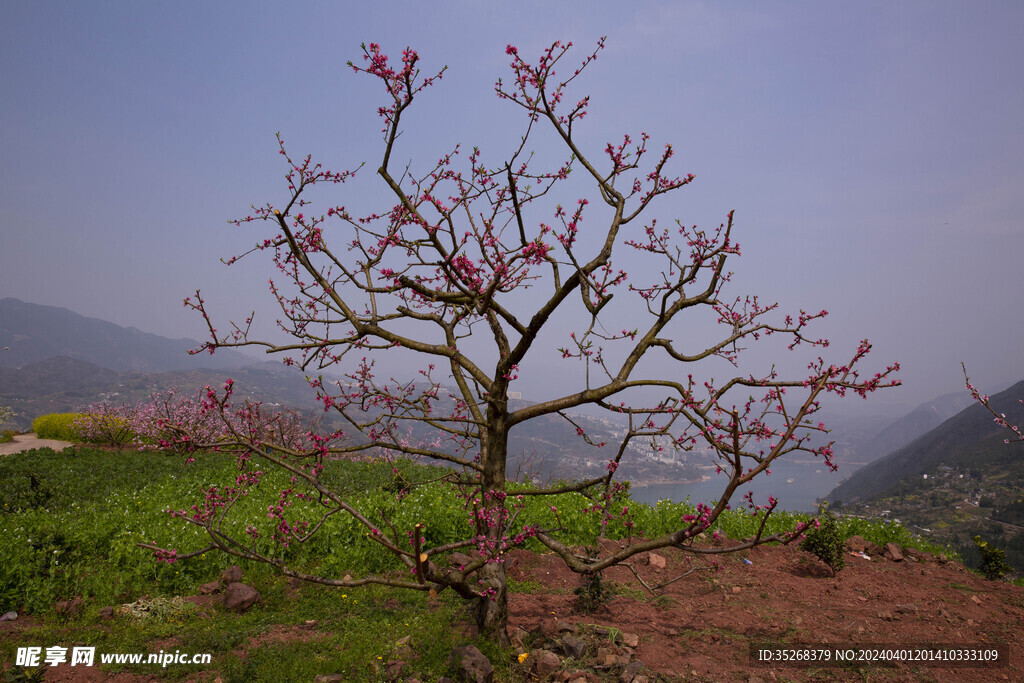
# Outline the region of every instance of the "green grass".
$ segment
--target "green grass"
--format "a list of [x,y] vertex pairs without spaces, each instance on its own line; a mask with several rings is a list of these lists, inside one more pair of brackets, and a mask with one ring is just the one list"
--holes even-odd
[[[277,680],[280,670],[295,671],[295,680],[310,680],[318,674],[338,673],[351,680],[382,680],[396,640],[408,634],[414,637],[415,670],[425,681],[445,674],[450,648],[467,640],[452,624],[466,623],[465,603],[448,591],[433,599],[421,593],[375,587],[343,590],[310,585],[293,591],[271,567],[215,552],[171,565],[157,562],[136,543],[149,542],[187,552],[205,546],[203,531],[166,511],[202,502],[201,490],[233,482],[237,472],[234,459],[226,454],[204,454],[188,465],[181,456],[129,450],[120,453],[81,446],[58,454],[46,448],[0,458],[0,613],[12,610],[30,613],[39,623],[0,643],[0,658],[12,663],[17,646],[65,645],[81,641],[103,652],[209,652],[224,681]],[[259,551],[286,559],[293,568],[334,578],[404,570],[388,552],[367,538],[364,529],[348,517],[335,514],[309,542],[281,549],[272,541],[266,509],[289,482],[281,472],[269,472],[260,487],[237,502],[224,528],[244,539],[246,523],[260,528]],[[440,483],[416,487],[399,504],[391,464],[332,461],[321,479],[384,528],[386,519],[400,530],[424,523],[427,548],[467,537],[470,529],[461,498]],[[223,569],[237,562],[264,601],[244,615],[229,614],[215,606],[206,617],[187,610],[168,610],[164,616],[141,619],[122,614],[107,622],[98,617],[102,606],[196,594],[201,584],[215,580]],[[571,545],[593,545],[600,527],[598,516],[582,512],[592,502],[575,492],[547,500],[527,496],[516,522],[564,528],[558,537]],[[665,502],[650,506],[626,500],[637,533],[650,537],[678,528],[684,515],[693,513],[693,506]],[[933,551],[900,526],[847,519],[841,521],[845,535],[858,534],[879,544],[891,541]],[[715,527],[734,539],[752,535],[761,521],[738,510],[721,516]],[[70,621],[54,613],[54,603],[80,595],[85,599],[86,613]],[[403,480],[424,481],[437,477],[438,470],[410,463],[399,464]],[[766,533],[788,530],[808,516],[779,512],[771,517]],[[294,499],[288,517],[315,521],[319,517],[315,502]],[[479,642],[499,670],[498,680],[508,680],[511,657]],[[171,679],[190,677],[210,666],[171,665],[158,674]],[[533,592],[543,588],[534,582],[511,583],[512,591]],[[155,673],[149,664],[119,667],[137,673]],[[613,524],[608,533],[621,537],[626,530]],[[541,551],[539,543],[530,540],[528,547]]]

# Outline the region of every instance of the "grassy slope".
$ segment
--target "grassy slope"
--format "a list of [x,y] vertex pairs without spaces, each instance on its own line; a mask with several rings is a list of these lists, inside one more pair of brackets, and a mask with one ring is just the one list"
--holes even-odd
[[[198,490],[231,482],[236,474],[234,460],[219,454],[205,455],[189,466],[178,456],[81,448],[63,455],[44,449],[0,458],[0,613],[14,608],[39,618],[39,625],[0,645],[0,657],[11,663],[17,645],[64,644],[80,640],[107,652],[157,651],[211,652],[225,680],[271,680],[283,664],[308,680],[318,673],[341,673],[355,680],[366,679],[393,654],[395,640],[413,634],[423,673],[442,675],[449,650],[462,637],[449,626],[465,614],[464,605],[447,590],[436,599],[417,593],[379,589],[340,590],[309,586],[295,593],[266,565],[239,563],[264,599],[262,607],[239,617],[217,610],[206,620],[182,613],[138,622],[121,616],[111,622],[98,622],[100,607],[132,602],[142,597],[193,595],[236,559],[217,553],[170,565],[156,562],[135,543],[148,540],[186,552],[204,545],[195,527],[166,513],[168,507],[186,507],[199,500]],[[368,509],[382,511],[399,529],[425,522],[429,547],[465,536],[469,527],[458,496],[436,484],[415,489],[400,506],[395,499],[395,476],[387,463],[332,463],[324,478],[337,490]],[[395,561],[348,519],[336,515],[309,543],[284,549],[276,548],[264,523],[260,542],[265,553],[283,553],[293,566],[338,577],[398,568]],[[597,518],[581,513],[588,501],[576,493],[555,500],[567,542],[592,543],[597,530]],[[654,535],[671,529],[688,508],[678,504],[640,505],[624,499],[636,530]],[[241,520],[258,524],[286,479],[271,476],[266,485],[238,504]],[[881,543],[891,540],[920,547],[902,527],[848,520],[843,530]],[[86,598],[86,614],[69,626],[53,613],[54,603],[77,595]],[[529,499],[519,521],[554,526],[556,521],[547,501]],[[719,525],[733,539],[751,534],[758,522],[743,513],[730,513]],[[403,475],[422,481],[436,473],[418,465],[402,464]],[[769,530],[791,528],[800,517],[783,513],[773,517]],[[205,667],[173,666],[160,674],[185,677]],[[314,509],[297,500],[292,513],[313,520]],[[242,535],[243,522],[228,525]],[[247,656],[254,642],[261,646]]]

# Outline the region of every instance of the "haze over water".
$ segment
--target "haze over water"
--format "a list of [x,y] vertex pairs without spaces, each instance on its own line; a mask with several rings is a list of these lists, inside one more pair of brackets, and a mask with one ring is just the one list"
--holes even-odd
[[[822,463],[780,461],[771,470],[771,476],[760,476],[738,490],[732,497],[732,506],[737,509],[744,505],[743,496],[749,491],[753,491],[755,504],[762,505],[767,504],[769,496],[775,496],[779,501],[779,509],[795,512],[817,512],[817,498],[823,498],[844,479],[853,473],[854,468],[841,466],[838,472],[832,472]],[[727,476],[723,473],[703,482],[692,484],[662,484],[631,488],[631,495],[635,500],[652,505],[663,499],[682,502],[688,497],[691,504],[710,503],[719,498],[727,483]]]

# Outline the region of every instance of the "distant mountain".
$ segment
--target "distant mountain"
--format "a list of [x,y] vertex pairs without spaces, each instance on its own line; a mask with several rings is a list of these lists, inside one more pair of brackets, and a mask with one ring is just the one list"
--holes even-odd
[[21,368],[55,357],[64,357],[84,361],[115,371],[159,372],[203,368],[236,368],[257,362],[244,354],[228,349],[213,354],[189,355],[188,350],[199,346],[200,342],[190,339],[170,339],[94,318],[85,317],[64,308],[27,303],[13,298],[0,299],[0,350],[0,368]]
[[[828,499],[833,502],[857,502],[890,495],[911,480],[920,479],[924,474],[933,473],[942,465],[961,470],[978,469],[993,473],[1019,466],[1024,456],[1020,449],[1007,446],[1004,442],[1010,432],[994,423],[992,415],[980,405],[972,404],[935,428],[888,455],[877,460],[857,471],[829,494]],[[1011,424],[1024,424],[1024,408],[1016,401],[1024,397],[1024,380],[989,399],[993,409],[1006,415]]]
[[946,420],[954,416],[973,402],[967,390],[949,393],[922,404],[878,433],[874,438],[858,445],[857,451],[859,460],[866,464],[891,453],[942,424]]
[[80,391],[86,389],[98,390],[117,381],[120,373],[96,365],[87,361],[65,357],[56,357],[30,364],[22,368],[0,367],[0,396],[7,398],[24,398],[34,395],[44,395],[67,391]]
[[153,394],[174,388],[182,395],[188,395],[207,385],[220,388],[228,377],[235,380],[237,401],[246,400],[261,401],[268,405],[293,408],[304,412],[316,409],[315,394],[300,372],[272,363],[263,363],[236,369],[203,369],[157,373],[117,372],[75,358],[57,357],[34,363],[22,368],[0,368],[0,405],[11,406],[16,416],[9,422],[20,429],[27,429],[36,416],[52,412],[73,412],[99,401],[109,401],[115,404],[144,402]]

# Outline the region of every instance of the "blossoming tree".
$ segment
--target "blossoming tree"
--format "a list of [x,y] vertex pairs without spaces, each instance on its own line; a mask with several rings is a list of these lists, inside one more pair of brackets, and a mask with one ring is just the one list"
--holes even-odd
[[[793,451],[810,451],[832,466],[830,445],[814,445],[809,438],[826,427],[811,418],[823,393],[861,395],[895,384],[896,364],[865,378],[856,369],[871,347],[865,340],[839,365],[815,357],[798,377],[782,378],[774,370],[758,376],[738,371],[742,346],[782,337],[790,347],[827,347],[828,341],[807,336],[806,327],[827,312],[785,315],[753,296],[729,298],[727,261],[741,252],[733,234],[733,213],[716,229],[662,225],[648,216],[653,206],[694,179],[670,172],[672,146],[651,153],[647,133],[595,149],[578,135],[590,98],[568,102],[569,89],[603,48],[603,40],[577,66],[558,76],[571,44],[554,43],[531,64],[509,45],[512,79],[495,83],[497,96],[523,112],[525,133],[509,157],[490,165],[476,147],[458,167],[458,147],[420,175],[395,166],[403,124],[419,94],[445,74],[422,77],[417,53],[407,48],[394,64],[376,43],[364,47],[363,63],[349,66],[384,85],[382,156],[376,173],[394,199],[387,208],[358,212],[341,204],[314,215],[308,207],[314,186],[343,185],[360,169],[335,172],[279,149],[289,167],[284,200],[261,206],[237,223],[267,224],[271,232],[246,254],[267,252],[280,273],[269,287],[280,304],[290,344],[250,338],[252,318],[218,334],[199,293],[185,301],[205,317],[212,336],[203,349],[259,345],[308,372],[337,365],[348,379],[333,385],[318,376],[310,380],[325,410],[338,411],[356,440],[310,435],[289,440],[271,438],[251,406],[233,416],[214,444],[238,450],[243,465],[255,461],[289,470],[296,482],[271,509],[279,542],[304,541],[337,514],[350,515],[407,568],[409,576],[311,577],[257,551],[248,539],[229,536],[221,525],[234,500],[259,481],[262,470],[247,469],[232,486],[209,494],[205,504],[179,513],[208,531],[212,547],[277,566],[284,574],[335,586],[378,583],[418,590],[452,589],[471,602],[480,633],[507,643],[506,550],[534,537],[579,574],[592,575],[646,551],[673,546],[696,554],[726,551],[693,543],[727,508],[735,491]],[[608,522],[616,470],[637,439],[655,446],[709,451],[725,474],[718,501],[678,520],[674,531],[583,558],[560,539],[557,526],[524,525],[515,511],[524,498],[576,491],[591,497]],[[474,533],[463,540],[428,548],[419,526],[387,529],[319,479],[328,457],[357,457],[370,449],[424,459],[452,468],[451,482],[465,493]],[[565,486],[510,486],[507,476],[510,430],[538,417],[561,416],[589,441],[583,422],[570,412],[585,406],[605,411],[626,425],[618,443],[604,444],[608,464],[603,474]],[[510,402],[510,388],[527,362],[548,352],[570,364],[549,398],[534,403]],[[423,359],[417,382],[379,381],[375,361],[395,348]],[[317,524],[290,522],[286,502],[302,486],[323,513]],[[544,128],[564,160],[539,171],[528,149]],[[720,332],[713,342],[696,346],[686,338],[687,324],[707,311]],[[696,379],[693,374],[716,358],[731,362],[735,375],[724,380]],[[759,533],[727,551],[794,539],[804,529],[781,534]],[[229,412],[230,382],[223,393],[209,390],[203,410]],[[587,183],[592,199],[569,195],[561,205],[550,198]],[[750,496],[746,503],[766,520],[778,503],[773,498],[759,506]],[[641,265],[630,275],[617,265],[629,259]],[[409,438],[412,427],[433,434],[432,438]],[[154,547],[163,559],[184,558]],[[580,325],[563,335],[566,320]],[[633,317],[623,330],[623,310]]]

